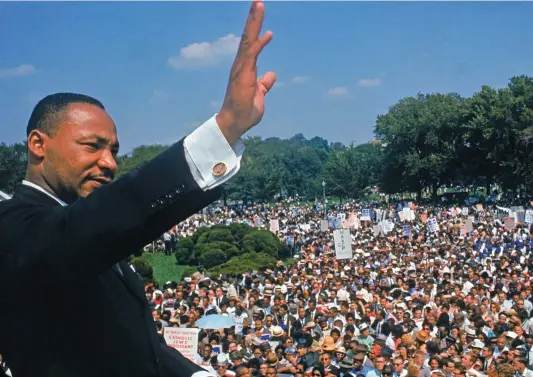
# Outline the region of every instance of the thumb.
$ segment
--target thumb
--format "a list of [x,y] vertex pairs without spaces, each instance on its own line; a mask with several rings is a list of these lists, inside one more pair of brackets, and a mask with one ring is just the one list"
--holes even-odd
[[258,87],[261,92],[265,95],[270,91],[274,84],[276,80],[276,74],[270,71],[266,73],[258,80]]

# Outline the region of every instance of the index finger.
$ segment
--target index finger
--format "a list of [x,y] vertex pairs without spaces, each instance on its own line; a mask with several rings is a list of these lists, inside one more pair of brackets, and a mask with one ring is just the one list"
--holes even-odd
[[261,30],[264,17],[264,4],[262,0],[253,0],[245,26],[244,31],[240,43],[239,50],[245,46],[249,45],[257,40],[259,36]]

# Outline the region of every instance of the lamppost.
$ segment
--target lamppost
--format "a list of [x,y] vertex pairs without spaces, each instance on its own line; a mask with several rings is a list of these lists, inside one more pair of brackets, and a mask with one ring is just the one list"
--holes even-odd
[[323,195],[323,200],[325,216],[327,216],[327,211],[326,198],[325,189],[326,185],[325,181],[322,181]]

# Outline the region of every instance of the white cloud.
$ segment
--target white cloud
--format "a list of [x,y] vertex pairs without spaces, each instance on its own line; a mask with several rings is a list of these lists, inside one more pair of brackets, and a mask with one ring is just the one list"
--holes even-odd
[[0,69],[0,79],[6,78],[19,77],[27,76],[33,74],[37,72],[36,68],[32,65],[24,64],[14,68],[10,68]]
[[218,100],[211,100],[210,102],[210,106],[215,107],[213,108],[217,108],[221,107],[223,102]]
[[358,80],[357,85],[357,86],[362,87],[376,87],[381,85],[382,83],[382,79],[378,78],[365,78]]
[[175,69],[185,69],[209,67],[214,66],[227,59],[235,56],[240,42],[240,37],[238,37],[233,34],[229,34],[211,42],[205,42],[193,43],[181,48],[178,56],[170,57],[168,60],[168,64]]
[[155,89],[154,91],[153,89],[152,95],[150,99],[150,103],[154,104],[164,102],[167,98],[168,100],[168,95],[165,91],[157,89]]
[[306,76],[296,76],[291,79],[292,83],[299,84],[307,82],[310,80],[310,77]]
[[333,87],[335,88],[331,88],[326,91],[326,94],[328,97],[337,98],[347,97],[349,93],[347,88],[345,87]]

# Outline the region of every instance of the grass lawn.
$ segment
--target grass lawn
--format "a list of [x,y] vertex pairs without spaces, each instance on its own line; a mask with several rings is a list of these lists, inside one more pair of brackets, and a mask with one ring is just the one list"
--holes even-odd
[[169,281],[175,281],[179,282],[181,280],[183,271],[188,266],[184,266],[176,264],[176,257],[173,255],[168,256],[163,253],[144,253],[143,256],[153,267],[153,273],[154,279],[162,285]]

